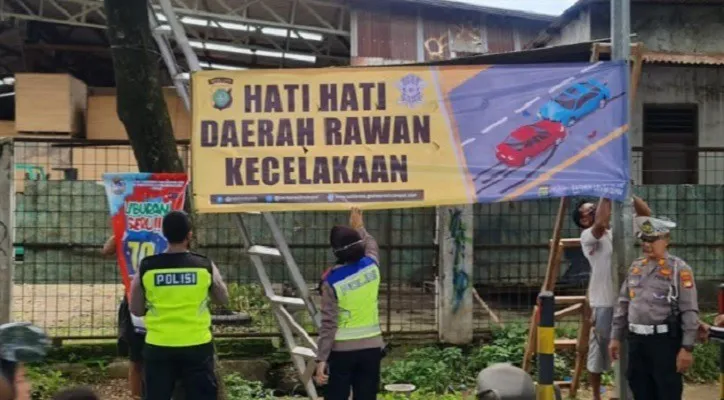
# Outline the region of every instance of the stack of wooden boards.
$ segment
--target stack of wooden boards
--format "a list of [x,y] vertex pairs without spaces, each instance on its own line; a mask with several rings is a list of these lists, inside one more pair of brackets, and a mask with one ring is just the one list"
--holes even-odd
[[[43,172],[47,179],[99,180],[103,173],[127,171],[135,166],[135,158],[130,147],[122,145],[110,146],[116,141],[128,141],[126,130],[117,116],[115,88],[89,88],[81,81],[67,74],[19,73],[15,75],[15,121],[0,121],[0,137],[29,138],[53,143],[52,147],[46,143],[26,143],[16,146],[15,156],[16,163]],[[164,94],[175,137],[179,140],[189,140],[191,127],[190,116],[174,88],[164,88]],[[65,146],[63,140],[84,139],[84,143]],[[74,179],[65,177],[66,170],[73,170]],[[19,179],[27,171],[20,169],[15,172]],[[92,147],[95,143],[106,146],[101,150]]]
[[[14,135],[48,134],[93,140],[127,140],[125,130],[117,116],[116,107],[116,96],[114,88],[89,88],[81,81],[67,74],[20,73],[15,75],[15,114]],[[164,94],[176,138],[182,140],[190,138],[190,116],[173,88],[166,88]],[[2,129],[2,136],[12,136],[12,130]]]

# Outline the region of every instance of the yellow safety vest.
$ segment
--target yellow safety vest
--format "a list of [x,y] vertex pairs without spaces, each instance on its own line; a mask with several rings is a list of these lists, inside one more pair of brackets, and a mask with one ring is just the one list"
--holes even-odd
[[345,341],[375,337],[381,335],[379,320],[378,300],[380,281],[380,270],[375,261],[368,257],[364,257],[360,261],[337,268],[331,271],[326,279],[329,285],[333,288],[338,301],[338,326],[335,341]]
[[189,347],[208,343],[212,340],[211,325],[211,314],[208,306],[209,292],[212,282],[212,263],[207,257],[188,252],[186,253],[165,253],[144,258],[138,271],[144,288],[148,309],[145,319],[147,332],[146,343],[157,346],[172,347]]

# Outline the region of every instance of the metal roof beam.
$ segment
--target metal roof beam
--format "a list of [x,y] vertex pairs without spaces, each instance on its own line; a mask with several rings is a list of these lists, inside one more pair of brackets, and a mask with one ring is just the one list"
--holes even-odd
[[234,22],[252,25],[273,27],[304,31],[323,34],[348,37],[351,33],[347,30],[340,30],[340,29],[298,24],[294,24],[287,22],[253,19],[237,14],[229,14],[223,15],[201,10],[197,10],[180,8],[174,10],[180,15],[187,16],[200,17],[221,22]]
[[[101,29],[105,29],[105,17],[102,0],[33,0],[37,7],[32,7],[25,0],[6,0],[1,3],[6,6],[0,10],[0,20],[6,20],[11,18]],[[182,3],[177,1],[174,10],[177,14],[193,17],[199,17],[222,22],[233,22],[266,27],[275,27],[289,29],[296,31],[304,31],[336,36],[350,37],[350,31],[336,28],[332,22],[326,21],[315,12],[311,14],[318,20],[320,26],[295,23],[289,18],[284,18],[277,13],[273,14],[276,20],[264,20],[246,17],[246,7],[229,8],[229,14],[222,14],[178,5]],[[305,7],[331,7],[343,10],[348,13],[350,8],[345,4],[325,2],[318,0],[304,0]],[[81,6],[81,12],[73,11],[67,6],[72,5]],[[223,0],[211,0],[221,7],[227,6]],[[154,9],[161,11],[160,7],[154,3]],[[89,17],[97,17],[90,22]]]
[[[101,24],[92,22],[88,22],[88,16],[94,12],[105,23],[105,16],[102,10],[103,6],[102,0],[76,0],[72,1],[64,0],[37,0],[38,6],[34,7],[24,0],[5,0],[3,3],[4,7],[0,11],[0,20],[6,20],[12,18],[22,20],[27,20],[67,25],[101,29],[105,29],[105,24]],[[81,6],[81,11],[74,14],[62,3],[70,3]]]

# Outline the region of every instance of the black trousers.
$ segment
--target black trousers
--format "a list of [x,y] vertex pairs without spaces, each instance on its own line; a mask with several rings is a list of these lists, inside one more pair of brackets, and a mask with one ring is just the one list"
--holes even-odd
[[144,348],[144,373],[146,386],[143,400],[171,400],[176,382],[180,380],[185,393],[185,398],[191,400],[217,400],[218,392],[218,386],[214,372],[214,350],[212,342],[204,345],[177,348],[157,346],[146,344]]
[[140,334],[136,332],[131,319],[131,315],[127,299],[125,295],[118,309],[118,328],[119,332],[118,345],[118,352],[121,357],[128,357],[133,363],[143,363],[143,348],[145,340],[145,334]]
[[627,378],[635,400],[682,400],[683,386],[682,375],[677,372],[676,361],[678,353],[681,348],[681,341],[666,334],[659,334],[646,336],[629,334],[629,362]]
[[348,400],[351,388],[354,400],[376,400],[380,382],[380,367],[383,351],[379,348],[361,350],[344,352],[331,352],[329,359],[329,380],[325,392],[324,400]]

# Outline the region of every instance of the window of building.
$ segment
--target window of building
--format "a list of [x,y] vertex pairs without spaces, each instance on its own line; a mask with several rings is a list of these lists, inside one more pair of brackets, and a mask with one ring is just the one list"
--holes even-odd
[[696,105],[665,105],[645,104],[643,111],[643,142],[644,146],[643,159],[643,184],[696,184],[698,180],[698,154],[696,150],[698,143],[698,109]]

